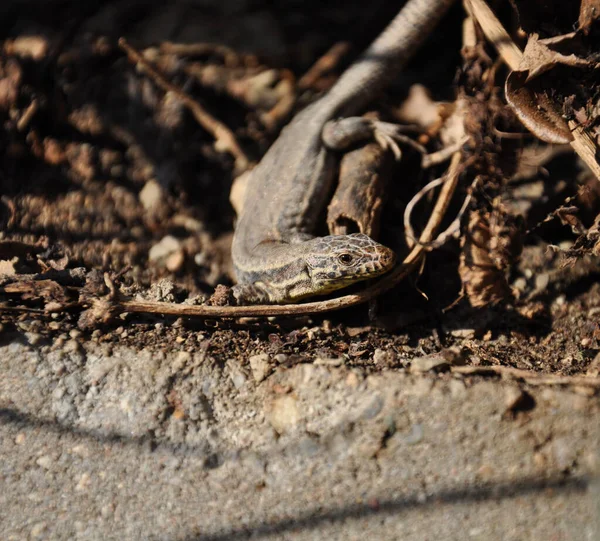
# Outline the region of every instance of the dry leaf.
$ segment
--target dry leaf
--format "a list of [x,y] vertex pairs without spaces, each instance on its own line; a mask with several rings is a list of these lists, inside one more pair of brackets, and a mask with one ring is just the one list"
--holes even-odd
[[594,48],[585,42],[581,33],[577,32],[540,40],[537,34],[531,35],[525,48],[519,68],[511,72],[506,80],[505,91],[507,101],[523,124],[535,135],[542,140],[551,143],[570,143],[573,139],[567,120],[579,114],[588,123],[591,109],[589,100],[595,100],[595,90],[600,65]]
[[572,53],[567,55],[560,52],[561,49],[568,49],[572,44],[573,39],[576,38],[576,32],[564,35],[540,40],[538,34],[532,34],[527,42],[518,71],[527,73],[526,83],[546,72],[558,65],[564,65],[585,68],[590,67],[590,61],[579,57]]
[[600,0],[581,0],[581,4],[579,18],[579,27],[583,33],[587,35],[589,32],[593,23],[600,17]]
[[459,272],[467,298],[473,307],[481,307],[509,300],[513,295],[507,281],[507,273],[522,251],[520,229],[515,218],[507,213],[501,206],[496,206],[490,214],[478,209],[471,213],[466,231],[461,241],[462,248],[459,267]]
[[565,267],[574,264],[579,259],[585,256],[600,256],[600,214],[598,214],[592,226],[578,237],[571,248],[563,252],[565,259],[562,266]]

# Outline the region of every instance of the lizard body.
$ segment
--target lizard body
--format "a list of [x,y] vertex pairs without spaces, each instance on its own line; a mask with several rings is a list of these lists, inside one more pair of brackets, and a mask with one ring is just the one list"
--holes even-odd
[[238,282],[233,291],[238,303],[283,303],[333,291],[359,281],[377,276],[392,268],[395,258],[392,251],[362,234],[314,237],[314,232],[331,189],[336,168],[336,150],[344,149],[354,142],[372,137],[385,141],[394,138],[389,124],[350,116],[360,111],[377,93],[390,77],[404,65],[454,0],[409,0],[396,17],[355,63],[346,70],[326,95],[307,107],[295,116],[251,173],[245,193],[243,208],[235,230],[232,248],[232,257]]

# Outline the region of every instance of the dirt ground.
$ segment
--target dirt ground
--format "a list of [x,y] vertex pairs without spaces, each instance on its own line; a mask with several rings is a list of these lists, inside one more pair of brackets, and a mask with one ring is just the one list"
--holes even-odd
[[[2,539],[165,539],[174,540],[284,539],[430,539],[600,540],[600,183],[568,145],[549,145],[526,133],[502,98],[506,71],[480,35],[477,47],[462,47],[464,10],[456,5],[416,58],[371,107],[382,117],[398,121],[416,83],[427,89],[442,124],[466,103],[463,123],[470,138],[457,193],[444,223],[449,226],[469,192],[472,196],[458,235],[431,252],[411,277],[376,301],[323,315],[269,318],[212,319],[119,312],[110,301],[122,298],[200,306],[208,300],[217,285],[234,283],[229,252],[235,217],[228,198],[241,161],[221,148],[173,93],[167,93],[117,46],[122,35],[218,121],[228,126],[251,161],[259,160],[293,112],[322,94],[399,9],[387,2],[337,4],[333,2],[88,2],[25,0],[0,5],[0,457],[0,530]],[[404,158],[393,167],[381,223],[381,240],[402,256],[407,253],[402,214],[415,192],[447,169],[445,163],[424,172],[414,149],[403,148]],[[543,38],[571,31],[578,12],[562,5],[563,16],[541,25]],[[441,148],[444,129],[427,128],[414,137],[431,152]],[[433,203],[425,197],[413,222],[422,229]],[[522,22],[530,32],[538,21],[522,10]],[[508,27],[515,14],[499,10]],[[332,59],[332,66],[319,67],[318,58]]]

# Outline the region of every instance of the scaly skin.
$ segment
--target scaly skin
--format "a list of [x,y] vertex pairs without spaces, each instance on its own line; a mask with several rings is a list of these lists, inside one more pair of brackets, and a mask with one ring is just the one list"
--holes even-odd
[[[314,238],[317,222],[331,191],[337,156],[332,150],[343,148],[345,141],[378,136],[378,140],[390,137],[377,122],[361,119],[348,123],[348,118],[342,118],[346,129],[336,132],[334,119],[355,114],[382,88],[389,77],[398,72],[441,18],[454,0],[409,0],[400,12],[360,58],[345,72],[326,95],[300,112],[284,130],[251,174],[245,194],[243,208],[236,227],[232,248],[232,257],[238,282],[233,291],[239,304],[284,303],[330,292],[382,274],[393,266],[394,256],[392,251],[364,235],[335,236]],[[348,125],[355,126],[356,137],[348,137]],[[342,254],[353,261],[348,265],[340,264]]]

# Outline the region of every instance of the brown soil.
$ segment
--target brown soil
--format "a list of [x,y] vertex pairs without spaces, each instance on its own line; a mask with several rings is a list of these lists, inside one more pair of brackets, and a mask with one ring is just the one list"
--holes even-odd
[[[482,82],[481,73],[492,64],[487,45],[467,59],[460,55],[461,10],[456,6],[442,28],[374,107],[384,117],[393,117],[412,83],[424,84],[436,100],[452,101],[462,94],[472,106],[466,124],[479,132],[447,222],[454,218],[474,177],[482,176],[470,208],[480,212],[496,239],[517,238],[523,250],[514,249],[497,269],[494,302],[477,303],[476,292],[462,288],[459,268],[468,218],[463,220],[462,237],[429,254],[419,273],[377,302],[318,317],[228,320],[183,319],[122,314],[83,326],[76,300],[83,286],[99,297],[108,293],[101,274],[107,272],[122,294],[169,302],[202,302],[218,284],[232,285],[229,249],[235,216],[228,201],[235,163],[177,100],[168,96],[130,63],[115,41],[122,35],[140,50],[164,41],[217,43],[231,47],[226,56],[214,47],[191,57],[163,56],[158,67],[232,131],[251,159],[258,160],[290,116],[274,116],[273,106],[298,91],[296,109],[320,93],[387,22],[398,6],[352,2],[342,10],[334,3],[227,3],[151,2],[4,2],[0,10],[0,89],[1,279],[1,347],[22,343],[41,356],[29,374],[39,382],[39,404],[19,402],[16,389],[29,392],[13,364],[5,368],[12,379],[0,396],[4,413],[49,419],[76,440],[87,430],[124,437],[133,428],[112,418],[111,408],[97,412],[97,425],[74,397],[75,410],[50,395],[80,369],[89,379],[66,392],[83,399],[93,385],[93,355],[136,359],[136,351],[158,359],[155,369],[172,384],[145,389],[161,395],[165,404],[152,409],[149,401],[135,405],[135,437],[169,455],[169,445],[203,446],[205,440],[177,436],[177,420],[209,437],[213,415],[218,421],[220,450],[234,444],[238,416],[266,394],[270,419],[272,441],[294,431],[285,397],[298,395],[303,367],[312,366],[327,381],[321,405],[317,386],[301,398],[311,423],[319,424],[320,408],[352,408],[352,399],[337,406],[331,388],[352,384],[352,376],[384,387],[389,377],[411,415],[426,404],[401,396],[403,386],[436,385],[436,407],[451,408],[444,400],[462,384],[474,415],[486,406],[486,390],[507,404],[497,408],[494,426],[509,439],[513,427],[503,424],[507,417],[538,423],[535,439],[553,424],[551,408],[570,403],[560,429],[533,443],[538,467],[567,480],[595,471],[592,448],[596,437],[600,364],[600,260],[589,246],[572,256],[600,212],[600,184],[569,151],[558,152],[521,175],[528,150],[545,146],[528,136],[504,140],[492,130],[524,132],[500,96],[506,72],[500,66],[494,83]],[[396,166],[382,225],[382,240],[404,254],[402,212],[415,191],[446,168],[421,173],[415,153],[407,148],[405,161]],[[201,370],[230,377],[218,390],[231,395],[227,416],[207,412],[216,405],[193,401],[197,373],[186,383],[186,361],[180,360],[182,373],[165,367],[180,353],[208,365]],[[321,55],[341,39],[352,45],[334,69],[303,90],[293,86]],[[577,453],[558,466],[545,454],[555,433],[562,433],[556,445],[567,447],[569,422],[580,429]],[[385,427],[356,452],[392,469]],[[155,525],[154,535],[140,529],[121,534],[130,538],[194,537],[197,533]],[[248,101],[251,79],[268,68],[274,69],[275,83],[261,88],[257,103]],[[269,444],[256,435],[265,427],[250,423],[239,447],[259,451]],[[51,528],[48,516],[38,523],[41,537],[72,538],[72,530]],[[430,451],[473,435],[467,422],[448,440],[432,440]],[[38,532],[15,518],[6,529],[16,538]],[[59,293],[53,286],[5,290],[5,286],[46,280],[61,282]],[[131,376],[111,383],[113,395],[128,394],[136,382]],[[28,423],[6,414],[11,443]],[[576,206],[577,224],[560,215],[544,219],[559,207]],[[305,426],[298,465],[308,458],[312,426]],[[498,367],[496,374],[462,374],[453,369],[461,367]],[[205,539],[241,538],[258,528],[251,520],[247,530],[242,529]],[[484,460],[478,467],[478,481],[497,481]],[[398,431],[409,436],[424,419],[407,421]],[[515,399],[505,398],[504,377],[514,381]],[[276,95],[275,84],[291,80],[291,90]],[[64,308],[51,315],[42,309],[53,301]],[[286,533],[287,526],[264,531],[275,537]],[[430,208],[426,201],[416,220],[424,221]],[[356,475],[375,476],[364,466],[356,466]],[[212,466],[208,450],[198,471]],[[320,440],[328,452],[341,442]],[[256,391],[246,389],[244,381],[255,378]],[[439,145],[435,137],[423,141],[433,150]],[[252,483],[271,483],[253,472]],[[237,402],[241,391],[258,395]],[[538,376],[554,376],[539,388]],[[509,451],[499,458],[509,470]],[[102,538],[102,527],[87,536]],[[268,112],[275,118],[273,126],[264,120]],[[152,368],[142,363],[138,377]],[[404,531],[405,538],[419,538],[415,532]],[[492,229],[496,222],[515,226]],[[252,521],[266,520],[259,512]]]

